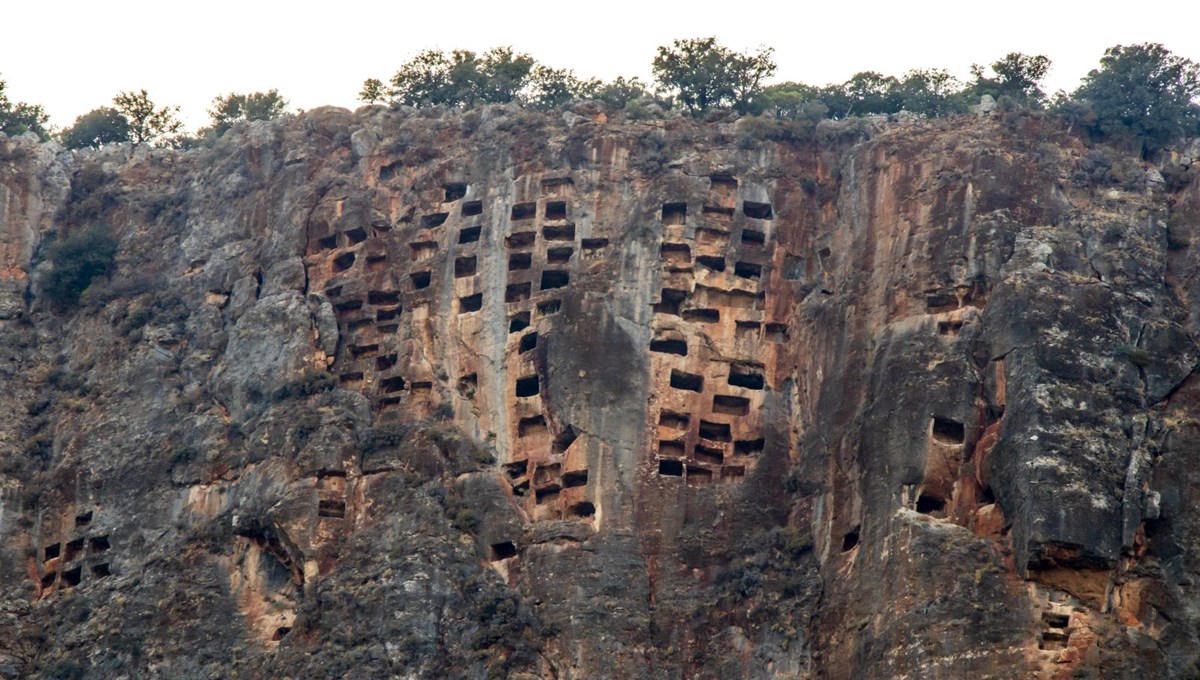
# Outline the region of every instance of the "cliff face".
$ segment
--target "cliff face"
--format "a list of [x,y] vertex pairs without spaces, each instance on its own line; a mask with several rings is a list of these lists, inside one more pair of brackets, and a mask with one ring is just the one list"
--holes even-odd
[[[1191,236],[1200,219],[1200,182],[1186,183],[1191,157],[1171,158],[1167,174],[1075,139],[1038,115],[889,125],[825,124],[814,133],[756,123],[608,122],[594,109],[553,116],[495,106],[458,115],[322,108],[293,119],[236,128],[207,150],[75,153],[0,138],[0,542],[0,674],[66,677],[346,677],[745,678],[1184,677],[1197,672],[1200,522],[1191,457],[1200,443],[1196,259]],[[48,242],[100,222],[120,240],[114,276],[93,284],[76,308],[55,310],[43,292]]]

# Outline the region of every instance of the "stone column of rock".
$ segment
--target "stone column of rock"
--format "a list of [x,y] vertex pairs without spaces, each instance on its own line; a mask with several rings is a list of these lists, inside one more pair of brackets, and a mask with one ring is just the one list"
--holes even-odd
[[68,185],[62,162],[56,157],[57,145],[38,145],[26,140],[0,138],[0,320],[15,319],[25,309],[25,295],[29,284],[33,253],[43,235],[53,229],[53,219],[65,198]]

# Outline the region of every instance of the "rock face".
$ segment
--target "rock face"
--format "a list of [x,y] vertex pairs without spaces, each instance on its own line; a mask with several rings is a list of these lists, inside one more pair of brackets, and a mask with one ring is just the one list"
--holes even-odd
[[[0,139],[0,621],[0,677],[941,678],[1195,677],[1199,670],[1200,476],[1189,462],[1200,441],[1197,258],[1200,190],[1189,153],[1152,167],[1070,137],[1050,118],[1020,113],[927,122],[825,123],[814,130],[781,123],[611,122],[587,107],[561,117],[498,106],[459,114],[338,108],[234,128],[209,149],[78,152]],[[120,240],[115,272],[63,310],[41,293],[47,243],[99,223]]]

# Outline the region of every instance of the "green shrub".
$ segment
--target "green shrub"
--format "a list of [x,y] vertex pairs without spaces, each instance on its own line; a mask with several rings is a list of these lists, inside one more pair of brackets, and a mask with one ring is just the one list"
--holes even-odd
[[476,512],[466,505],[465,501],[456,492],[452,492],[443,502],[446,516],[454,528],[460,532],[473,535],[477,532],[481,524],[481,520]]
[[64,146],[69,149],[79,149],[88,147],[99,148],[107,144],[126,142],[130,140],[129,122],[119,111],[110,107],[101,107],[77,118],[75,125],[61,132],[61,139]]
[[367,447],[368,452],[394,448],[399,446],[405,442],[409,435],[411,427],[400,423],[389,422],[380,424],[372,429]]
[[40,105],[34,105],[23,102],[12,102],[6,94],[6,82],[0,78],[0,132],[10,136],[16,136],[29,132],[33,132],[43,140],[48,138],[47,126],[49,118]]
[[276,389],[272,395],[274,401],[278,402],[293,397],[305,397],[333,389],[337,385],[332,375],[325,371],[315,370],[310,369],[305,371],[300,378],[289,382]]
[[1200,106],[1195,102],[1200,90],[1200,65],[1184,57],[1174,55],[1161,44],[1146,43],[1132,46],[1117,46],[1107,49],[1101,60],[1101,68],[1090,72],[1072,96],[1076,100],[1088,100],[1095,116],[1088,128],[1095,136],[1129,141],[1146,157],[1172,143],[1195,134],[1200,127]]
[[43,291],[57,306],[64,307],[72,305],[78,301],[80,294],[89,287],[95,278],[109,274],[112,270],[118,243],[104,226],[97,225],[75,233],[50,247],[49,259],[53,267],[43,282]]

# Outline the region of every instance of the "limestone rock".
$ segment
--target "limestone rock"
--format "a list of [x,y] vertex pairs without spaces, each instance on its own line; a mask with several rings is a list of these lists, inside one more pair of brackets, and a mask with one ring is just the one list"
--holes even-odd
[[982,117],[991,115],[996,109],[997,105],[995,99],[989,94],[985,94],[981,96],[979,104],[971,107],[972,110],[977,116]]
[[[582,103],[562,113],[498,105],[467,111],[329,107],[233,129],[207,149],[76,151],[0,137],[0,614],[0,677],[1022,678],[1187,676],[1200,654],[1200,536],[1198,283],[1200,184],[1111,151],[1094,152],[1034,111],[1019,128],[990,117],[821,121],[813,135],[786,138],[721,113],[707,122],[661,113],[631,121]],[[84,220],[103,220],[120,239],[115,273],[70,310],[49,310],[36,290],[38,244]]]

